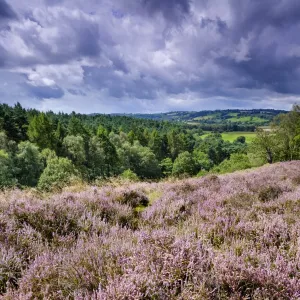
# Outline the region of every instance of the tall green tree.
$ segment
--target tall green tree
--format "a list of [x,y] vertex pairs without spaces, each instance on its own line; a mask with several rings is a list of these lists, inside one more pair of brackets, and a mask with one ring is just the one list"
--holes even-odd
[[6,134],[3,130],[1,133],[0,131],[0,149],[4,150],[5,151],[9,150],[8,149],[8,139]]
[[271,164],[275,161],[277,161],[280,155],[280,141],[278,141],[276,134],[272,132],[263,130],[264,129],[257,129],[256,134],[256,136],[252,143],[250,147],[250,152],[254,154],[256,156],[261,158],[270,164]]
[[173,166],[173,172],[172,170],[173,175],[178,176],[182,174],[193,175],[195,175],[197,171],[196,164],[192,154],[186,151],[184,152],[179,154],[177,158],[175,160]]
[[137,138],[134,131],[132,130],[128,133],[127,138],[128,136],[128,140],[132,145],[136,139],[137,141]]
[[73,163],[77,169],[81,171],[82,175],[85,176],[87,172],[86,165],[87,159],[87,155],[85,146],[85,142],[83,137],[79,135],[77,136],[69,135],[64,138],[63,143],[63,147],[67,158],[69,158]]
[[10,158],[8,153],[1,149],[0,150],[0,189],[6,188],[15,186],[17,183],[17,181],[14,175],[14,167],[12,162]]
[[70,120],[69,121],[67,131],[68,135],[75,136],[82,136],[86,141],[86,139],[89,135],[89,133],[82,121],[73,114]]
[[51,149],[55,149],[56,144],[55,140],[54,129],[51,121],[48,116],[44,113],[40,113],[32,118],[29,123],[27,134],[29,138],[30,141],[38,145],[39,148],[42,149],[48,148]]
[[174,160],[179,154],[180,153],[185,151],[185,142],[182,138],[182,136],[179,131],[173,129],[167,134],[169,150],[171,158]]
[[163,142],[162,138],[156,129],[151,134],[150,136],[149,145],[150,148],[154,153],[157,159],[160,161],[164,158],[165,153],[164,152],[163,146]]
[[280,114],[274,124],[273,131],[276,134],[277,144],[281,146],[280,152],[281,160],[287,160],[300,159],[300,105],[294,105],[292,110],[287,114]]
[[43,164],[41,155],[37,146],[33,144],[28,141],[22,142],[18,145],[18,150],[16,160],[18,170],[17,177],[18,181],[21,185],[28,186],[32,187],[37,185],[38,180],[43,170]]
[[168,157],[168,158],[163,159],[160,164],[161,170],[163,175],[166,177],[170,176],[172,173],[173,167],[173,163],[171,159],[171,158]]
[[209,159],[213,162],[214,166],[219,164],[224,160],[230,157],[230,143],[223,140],[221,134],[217,133],[213,133],[204,138],[197,147],[197,149],[201,152],[208,154]]
[[118,157],[117,152],[115,147],[111,142],[109,138],[108,131],[103,128],[103,126],[99,126],[97,133],[97,138],[98,136],[100,146],[103,151],[104,157],[103,157],[105,168],[104,175],[107,176],[114,175],[116,172],[116,167],[118,164]]
[[56,143],[56,151],[58,155],[62,155],[63,153],[63,141],[66,136],[66,130],[62,123],[59,121],[57,124],[56,129],[54,134]]
[[133,145],[127,142],[123,146],[118,152],[120,157],[121,163],[124,169],[123,171],[127,169],[131,169],[135,173],[141,178],[158,178],[161,174],[159,163],[151,149],[147,147],[143,147],[138,141],[135,141]]
[[208,171],[212,168],[213,164],[213,163],[209,157],[209,155],[205,153],[198,149],[195,149],[193,153],[194,160],[198,170],[203,170]]
[[47,166],[41,175],[38,183],[38,187],[43,190],[48,191],[59,190],[68,185],[79,180],[80,178],[79,173],[76,169],[71,160],[65,158],[61,158],[58,157],[47,160]]
[[94,136],[90,138],[89,144],[88,163],[89,175],[89,179],[92,180],[96,179],[98,177],[104,177],[106,173],[105,156],[104,150],[102,146],[103,145],[101,140],[98,136]]
[[26,140],[27,136],[27,130],[28,124],[27,113],[25,109],[23,108],[19,102],[17,102],[14,107],[13,112],[14,118],[14,122],[16,123],[18,130],[17,136],[18,134],[17,140],[17,142]]

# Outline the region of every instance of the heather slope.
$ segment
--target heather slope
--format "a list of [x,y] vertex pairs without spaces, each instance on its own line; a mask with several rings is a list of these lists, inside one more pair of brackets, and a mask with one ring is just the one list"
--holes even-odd
[[139,183],[115,187],[92,187],[80,192],[66,192],[46,197],[41,197],[28,192],[15,191],[2,193],[0,203],[0,293],[4,299],[187,299],[299,299],[300,292],[300,160],[266,166],[258,169],[219,176],[210,175],[203,178],[164,183]]

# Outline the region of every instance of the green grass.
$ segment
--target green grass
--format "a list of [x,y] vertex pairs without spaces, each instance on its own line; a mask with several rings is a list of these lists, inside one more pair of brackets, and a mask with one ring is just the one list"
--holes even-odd
[[[247,143],[251,143],[255,137],[255,132],[224,132],[226,133],[222,133],[222,138],[226,141],[232,142],[238,138],[240,136],[244,136],[246,139],[246,141]],[[205,132],[205,134],[200,137],[203,139],[211,133],[209,132]]]
[[246,142],[248,143],[252,142],[255,137],[256,133],[254,132],[225,132],[227,133],[222,133],[222,138],[226,141],[232,142],[238,138],[240,136],[244,136],[246,138]]
[[270,126],[261,126],[257,127],[265,131],[272,131],[272,127]]
[[211,114],[203,116],[196,117],[192,119],[187,120],[186,122],[191,125],[197,125],[201,123],[201,122],[212,121],[215,123],[223,123],[230,122],[239,124],[240,123],[256,125],[264,125],[269,122],[268,120],[262,117],[258,116],[239,116],[238,113],[230,113],[227,115],[228,119],[221,119],[221,115],[217,113],[213,113],[215,114]]
[[162,192],[161,191],[157,191],[155,190],[147,194],[149,201],[149,202],[148,206],[139,205],[139,206],[135,208],[135,211],[138,212],[143,212],[147,207],[151,205],[162,196]]
[[193,122],[190,121],[186,122],[186,124],[191,125],[198,125],[201,123],[197,122]]
[[249,122],[254,123],[265,123],[266,121],[267,120],[259,117],[254,116],[254,117],[249,116],[239,117],[236,116],[236,117],[229,118],[228,121],[234,122],[238,122],[249,123]]
[[193,118],[193,120],[198,121],[205,120],[216,119],[221,116],[220,115],[220,114],[209,114],[211,115],[201,116]]

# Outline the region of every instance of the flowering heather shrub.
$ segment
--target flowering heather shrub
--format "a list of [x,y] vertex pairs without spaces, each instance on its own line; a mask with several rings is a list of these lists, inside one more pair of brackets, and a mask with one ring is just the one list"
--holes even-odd
[[18,279],[21,277],[21,273],[24,264],[22,260],[22,256],[21,253],[17,253],[13,250],[15,249],[8,248],[3,244],[1,242],[0,247],[1,245],[0,252],[0,294],[5,292],[7,286],[16,287]]
[[300,161],[276,164],[258,169],[218,176],[210,175],[195,179],[160,183],[136,183],[116,186],[88,187],[78,192],[67,192],[46,196],[18,191],[6,192],[0,195],[0,298],[7,299],[147,299],[300,299],[300,190],[299,179]]
[[143,206],[147,206],[149,203],[147,196],[142,193],[138,191],[132,190],[127,190],[129,191],[124,191],[121,195],[116,198],[121,204],[127,204],[133,207]]
[[277,186],[268,186],[263,188],[259,191],[259,195],[258,196],[261,201],[265,202],[276,199],[282,192],[282,190]]

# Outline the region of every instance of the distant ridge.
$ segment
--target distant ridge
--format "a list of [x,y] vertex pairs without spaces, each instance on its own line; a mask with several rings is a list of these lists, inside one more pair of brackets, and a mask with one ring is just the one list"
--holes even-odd
[[257,126],[269,126],[271,121],[278,115],[284,113],[288,112],[284,110],[266,109],[228,109],[226,110],[214,110],[192,111],[173,111],[165,113],[155,113],[151,114],[137,113],[128,113],[110,114],[113,115],[118,115],[144,119],[148,119],[160,121],[172,121],[183,122],[192,125],[220,125],[224,126],[226,125],[235,126],[233,125],[242,126],[252,126],[253,128]]

